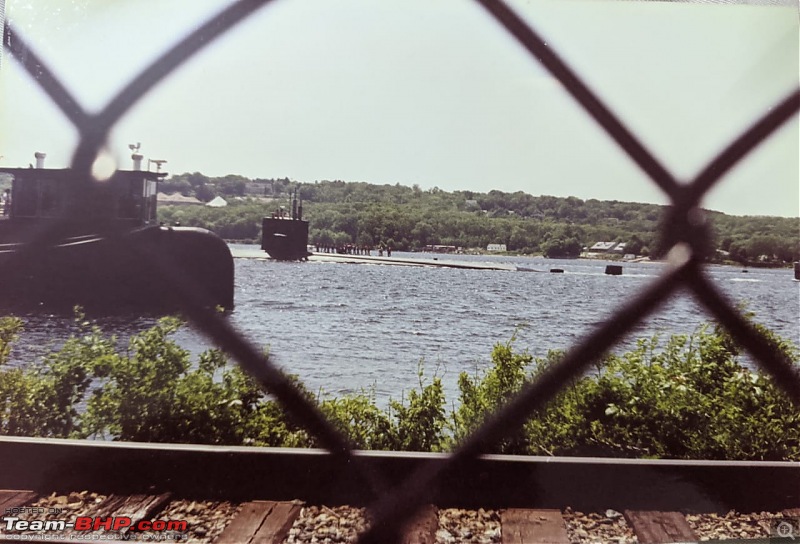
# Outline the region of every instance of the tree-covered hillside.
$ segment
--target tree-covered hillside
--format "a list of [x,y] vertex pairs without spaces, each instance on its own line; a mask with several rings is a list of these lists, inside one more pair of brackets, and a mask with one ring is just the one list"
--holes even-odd
[[[259,236],[260,218],[280,205],[289,206],[289,192],[296,190],[310,222],[310,242],[328,245],[353,244],[375,246],[383,244],[401,250],[417,250],[429,245],[448,245],[466,248],[483,248],[492,243],[506,244],[509,251],[524,253],[541,253],[548,256],[577,256],[583,248],[600,241],[627,242],[626,253],[660,257],[657,229],[666,207],[657,205],[614,201],[584,200],[573,197],[534,196],[523,192],[507,193],[495,190],[484,193],[465,191],[448,192],[437,188],[422,190],[418,186],[378,185],[360,182],[326,181],[311,183],[293,183],[286,179],[268,179],[250,180],[237,175],[211,179],[197,173],[175,176],[162,183],[162,191],[174,190],[206,200],[222,194],[232,202],[227,208],[162,208],[159,215],[163,221],[206,227],[227,239],[254,240]],[[800,218],[758,217],[738,217],[709,211],[714,233],[714,243],[721,260],[727,256],[740,262],[785,263],[800,259]]]

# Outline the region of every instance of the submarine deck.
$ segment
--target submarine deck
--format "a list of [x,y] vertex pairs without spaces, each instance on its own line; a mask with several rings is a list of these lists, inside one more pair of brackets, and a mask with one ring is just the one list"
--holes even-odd
[[[508,264],[467,261],[449,260],[437,257],[423,258],[390,257],[312,252],[308,258],[309,262],[324,263],[365,264],[397,266],[430,267],[487,270],[518,271],[518,267]],[[230,247],[233,258],[271,259],[264,251],[256,247],[252,249]]]

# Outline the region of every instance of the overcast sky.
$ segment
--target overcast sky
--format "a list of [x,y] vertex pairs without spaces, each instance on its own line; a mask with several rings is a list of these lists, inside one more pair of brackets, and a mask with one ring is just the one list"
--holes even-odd
[[[213,176],[235,173],[250,177],[286,177],[300,181],[336,179],[483,191],[495,189],[561,196],[666,203],[662,195],[546,72],[475,3],[464,0],[280,0],[266,7],[180,68],[145,97],[117,126],[109,146],[122,168],[131,168],[129,143],[140,142],[146,158],[167,160],[167,172],[197,171]],[[737,133],[798,85],[798,8],[651,2],[541,0],[511,3],[567,59],[676,175],[688,180]],[[6,16],[19,28],[69,88],[90,109],[100,109],[122,85],[189,30],[219,9],[219,0],[6,0]],[[46,151],[48,167],[66,167],[77,142],[74,129],[6,52],[0,69],[0,166],[28,166],[35,151]],[[800,216],[800,128],[796,116],[708,196],[705,207],[739,215]]]

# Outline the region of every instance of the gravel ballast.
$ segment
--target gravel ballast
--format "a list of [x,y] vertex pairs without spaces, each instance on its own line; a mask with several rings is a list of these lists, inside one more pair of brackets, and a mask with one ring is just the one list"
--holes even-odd
[[[363,508],[344,506],[305,505],[284,542],[288,544],[311,543],[327,544],[352,543],[357,542],[357,535],[368,527],[369,521]],[[186,520],[189,529],[182,533],[151,533],[165,540],[204,543],[214,541],[237,514],[242,506],[226,501],[197,501],[176,499],[170,501],[152,520]],[[764,512],[756,513],[730,512],[724,515],[712,514],[687,514],[686,519],[700,541],[732,539],[762,539],[770,536],[770,531],[780,520],[789,519],[796,527],[799,521],[779,513]],[[492,544],[502,542],[501,510],[440,509],[438,513],[439,527],[436,533],[436,544]],[[637,542],[636,536],[622,514],[614,510],[584,513],[567,508],[562,512],[570,542],[577,544],[602,543],[632,544]],[[93,516],[107,496],[88,491],[65,494],[53,494],[40,498],[13,515],[19,519],[44,521],[73,520],[79,516]],[[0,525],[0,535],[8,535],[4,525]],[[36,535],[37,531],[24,531],[24,535]],[[113,537],[113,533],[106,533],[107,537]]]

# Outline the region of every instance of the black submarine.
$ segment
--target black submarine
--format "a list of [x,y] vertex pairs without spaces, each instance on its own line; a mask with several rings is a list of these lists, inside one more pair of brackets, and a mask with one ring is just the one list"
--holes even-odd
[[[173,276],[189,288],[194,300],[207,307],[232,309],[234,304],[234,267],[231,252],[223,240],[208,230],[199,228],[162,226],[157,221],[157,183],[168,174],[141,169],[142,156],[135,152],[133,170],[117,170],[105,181],[86,180],[73,169],[44,169],[45,153],[36,153],[36,168],[0,168],[0,175],[11,176],[11,187],[3,192],[2,215],[0,219],[0,308],[15,311],[70,311],[77,304],[89,312],[106,314],[135,312],[162,313],[181,309],[183,298],[161,278],[163,271],[155,270],[143,253],[162,254]],[[36,246],[26,245],[35,240]]]

